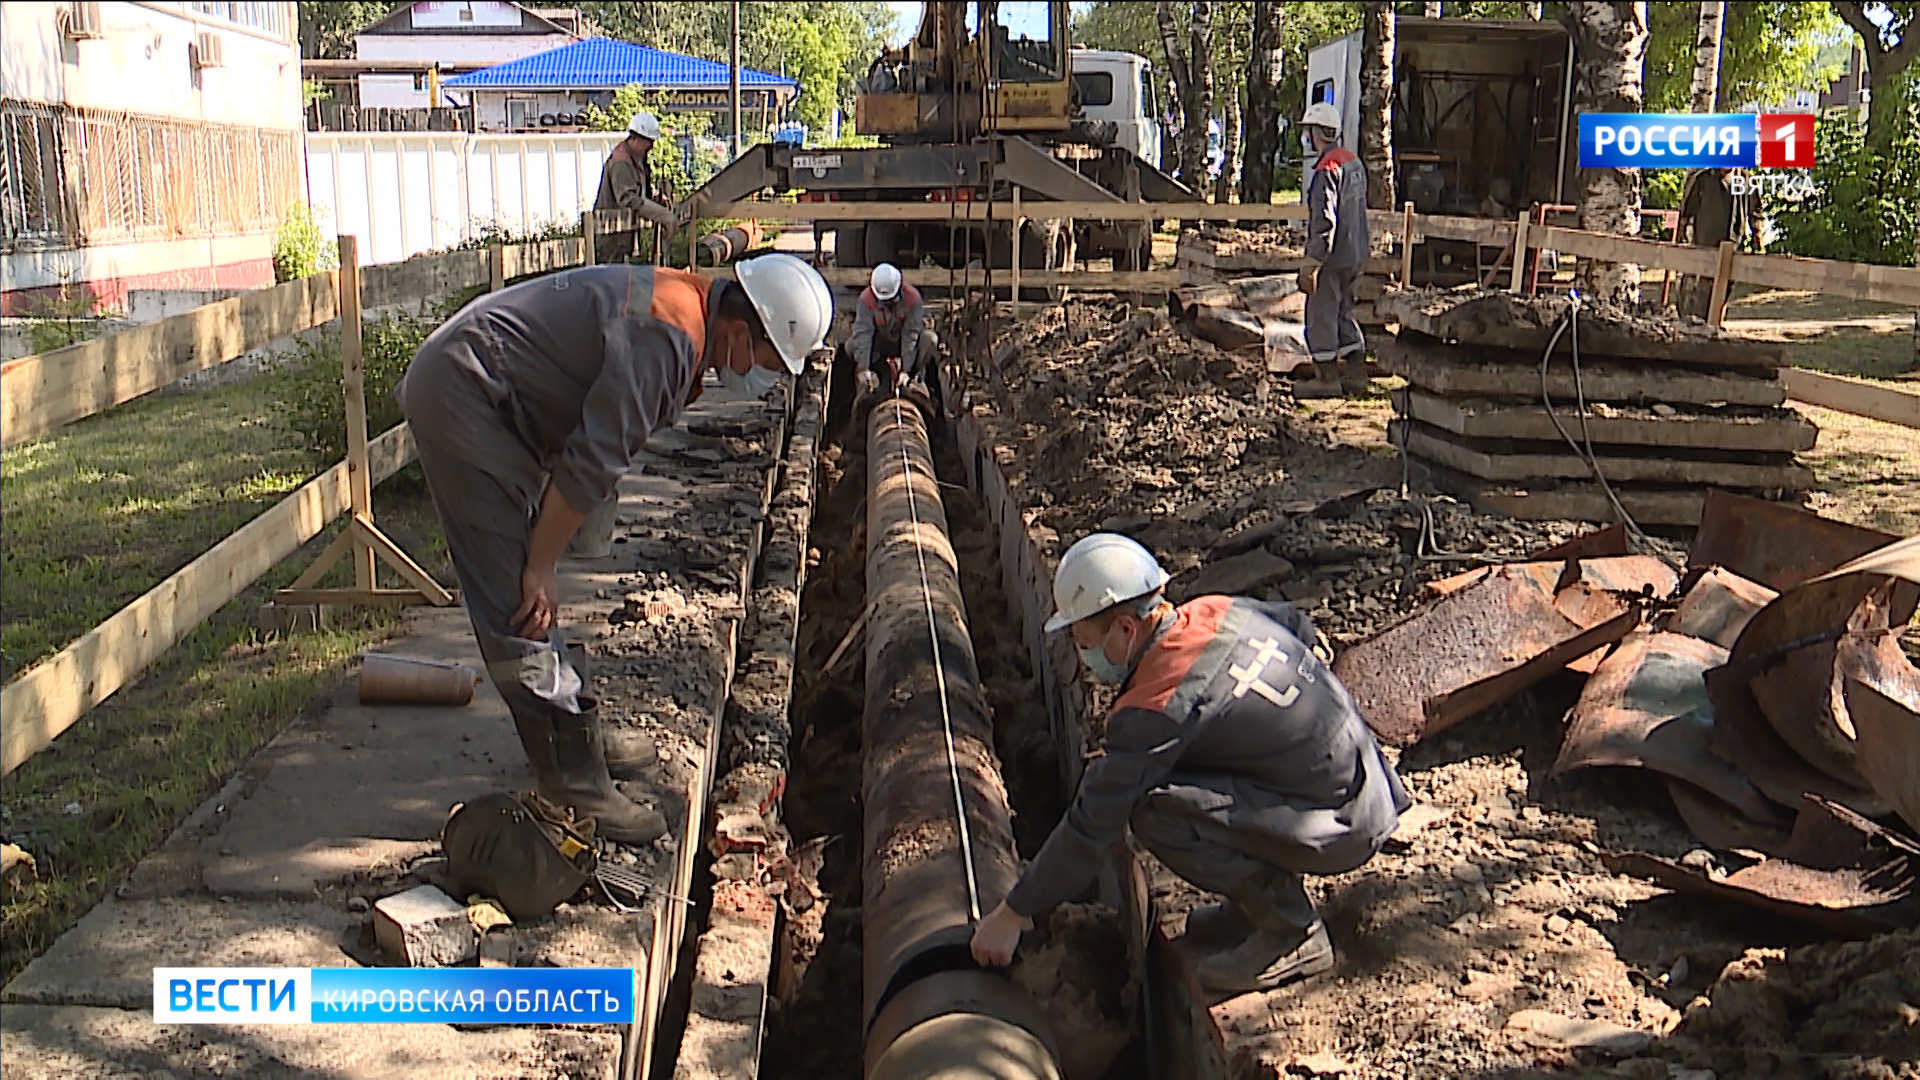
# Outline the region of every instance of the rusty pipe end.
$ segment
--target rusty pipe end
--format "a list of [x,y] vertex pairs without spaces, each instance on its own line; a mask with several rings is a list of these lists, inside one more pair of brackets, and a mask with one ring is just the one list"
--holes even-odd
[[876,1019],[866,1041],[866,1080],[931,1080],[935,1078],[1013,1080],[1061,1080],[1056,1042],[1040,1010],[1030,997],[1004,977],[973,968],[941,972],[919,980],[895,995]]

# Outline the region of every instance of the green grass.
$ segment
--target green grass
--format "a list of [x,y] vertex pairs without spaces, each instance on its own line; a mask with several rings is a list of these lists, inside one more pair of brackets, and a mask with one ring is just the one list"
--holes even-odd
[[[328,530],[171,648],[131,686],[121,690],[8,777],[0,801],[0,831],[35,857],[38,879],[8,890],[0,906],[0,981],[12,976],[103,896],[192,810],[341,676],[348,658],[391,632],[395,616],[375,612],[318,634],[268,635],[255,629],[254,610],[307,565],[332,535]],[[155,395],[0,454],[0,547],[0,621],[7,678],[72,641],[306,481],[316,468],[268,418],[275,380],[261,378],[187,394]],[[447,556],[424,486],[404,473],[375,490],[375,519],[428,569],[448,581]],[[346,584],[343,564],[322,584]]]

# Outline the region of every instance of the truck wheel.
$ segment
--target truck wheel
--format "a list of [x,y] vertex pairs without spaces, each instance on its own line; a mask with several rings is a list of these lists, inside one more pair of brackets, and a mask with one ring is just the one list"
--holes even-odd
[[834,265],[843,268],[863,268],[869,265],[866,261],[867,229],[866,225],[841,225],[834,228],[835,238]]

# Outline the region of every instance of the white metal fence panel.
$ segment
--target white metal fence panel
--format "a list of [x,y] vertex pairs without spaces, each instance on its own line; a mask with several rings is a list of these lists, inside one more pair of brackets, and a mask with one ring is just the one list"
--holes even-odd
[[308,132],[306,138],[310,201],[325,233],[357,235],[363,263],[391,262],[471,241],[490,225],[524,235],[557,223],[573,223],[593,202],[602,165],[621,133],[529,134],[472,134],[457,132]]

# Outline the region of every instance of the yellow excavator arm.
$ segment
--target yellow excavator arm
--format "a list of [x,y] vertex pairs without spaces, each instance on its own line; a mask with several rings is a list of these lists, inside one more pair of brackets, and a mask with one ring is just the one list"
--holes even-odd
[[855,121],[858,132],[909,142],[962,141],[989,132],[1058,132],[1068,130],[1073,120],[1069,4],[1064,2],[975,2],[925,2],[920,26],[906,45],[886,52],[874,63],[856,100]]

